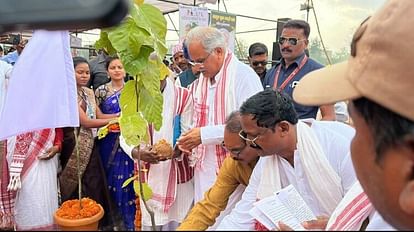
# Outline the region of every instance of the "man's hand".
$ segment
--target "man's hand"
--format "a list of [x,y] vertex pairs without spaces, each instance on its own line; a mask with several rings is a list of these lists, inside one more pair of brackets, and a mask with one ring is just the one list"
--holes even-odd
[[45,152],[37,157],[40,160],[48,160],[54,157],[59,151],[59,147],[55,145],[53,146],[45,151]]
[[191,153],[191,150],[201,144],[201,133],[200,128],[194,128],[182,134],[180,138],[178,139],[177,144],[178,148],[182,151],[187,153]]
[[310,229],[317,230],[325,230],[329,219],[329,217],[325,216],[317,216],[317,219],[315,220],[306,221],[302,223],[302,225],[305,229],[310,230]]
[[138,146],[136,146],[132,151],[132,157],[136,159],[138,159],[148,163],[155,164],[159,163],[159,161],[163,161],[166,160],[166,159],[159,156],[156,151],[152,149],[152,146],[145,146],[141,148]]
[[292,231],[294,230],[287,225],[280,221],[278,222],[278,226],[279,228],[275,230],[277,231]]

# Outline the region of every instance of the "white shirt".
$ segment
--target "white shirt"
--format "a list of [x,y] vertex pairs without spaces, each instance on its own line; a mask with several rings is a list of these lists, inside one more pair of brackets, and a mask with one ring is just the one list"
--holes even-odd
[[7,87],[7,82],[10,76],[11,72],[13,66],[9,64],[4,61],[0,60],[0,116],[2,111],[2,110],[5,99]]
[[[208,126],[203,127],[200,129],[202,144],[211,146],[206,146],[206,154],[203,163],[203,168],[195,170],[194,180],[195,186],[195,203],[202,199],[203,199],[204,193],[206,191],[213,185],[216,179],[217,162],[216,159],[215,145],[219,144],[223,141],[224,133],[224,125],[215,125],[213,119],[213,113],[208,113]],[[263,90],[262,84],[254,71],[247,65],[237,60],[236,77],[234,84],[234,93],[236,101],[236,106],[234,110],[238,110],[245,100],[251,96]],[[216,83],[208,89],[208,97],[207,102],[210,109],[214,109],[214,102],[218,79],[218,75],[215,77]]]
[[[344,194],[348,191],[356,179],[349,151],[351,138],[352,133],[349,133],[352,128],[340,122],[314,121],[311,128],[313,129],[326,155],[329,162],[334,170],[340,177]],[[257,201],[257,192],[262,174],[264,164],[269,157],[261,157],[253,171],[247,187],[241,199],[231,213],[225,217],[217,230],[254,230],[254,218],[249,214],[249,210],[253,207],[253,203]],[[319,203],[310,188],[309,182],[305,176],[298,154],[295,151],[294,158],[294,168],[285,160],[279,163],[279,167],[282,187],[292,184],[296,188],[315,215],[324,215],[328,216]]]

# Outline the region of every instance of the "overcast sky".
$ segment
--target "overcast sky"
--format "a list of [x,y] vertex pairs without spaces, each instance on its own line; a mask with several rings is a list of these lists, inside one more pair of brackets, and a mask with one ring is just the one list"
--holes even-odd
[[[349,49],[349,45],[353,34],[362,21],[382,6],[386,0],[313,0],[314,6],[317,16],[323,40],[327,49],[338,51],[343,48]],[[308,1],[306,0],[224,0],[229,13],[244,15],[273,20],[280,18],[306,19],[306,11],[300,11],[300,5]],[[271,52],[273,43],[276,37],[276,30],[236,34],[237,38],[245,43],[247,46],[255,42],[261,42],[266,44]],[[236,32],[241,32],[276,28],[276,23],[272,22],[241,17],[237,17],[237,21]],[[178,30],[179,25],[178,12],[165,15],[168,24],[167,41],[167,46],[169,47],[177,43],[178,39],[177,33],[173,31],[174,27],[172,21]],[[309,13],[309,22],[311,26],[311,39],[318,37],[314,14],[311,9]],[[95,42],[99,35],[83,35],[84,44],[89,44]],[[225,11],[223,1],[218,5],[205,4],[210,9]],[[100,33],[94,30],[94,33]]]
[[[327,48],[332,50],[337,51],[344,47],[348,48],[353,34],[356,29],[362,21],[376,10],[382,6],[386,0],[313,0],[315,10],[323,39]],[[306,0],[225,0],[228,12],[238,14],[274,20],[282,18],[306,19],[306,11],[300,11],[300,5],[308,1]],[[266,44],[271,51],[272,44],[275,40],[276,34],[276,30],[271,31],[257,32],[237,34],[236,37],[244,42],[248,45],[255,42],[262,42]],[[237,17],[237,21],[236,32],[241,32],[255,30],[276,28],[276,23],[272,22],[258,20],[241,17]],[[314,14],[311,9],[309,13],[309,22],[311,26],[311,32],[310,39],[318,37]],[[167,32],[167,44],[176,43],[178,36],[174,31]],[[169,14],[178,29],[178,13]],[[214,5],[208,4],[206,6],[211,9],[218,10],[218,4]],[[174,29],[173,25],[167,15],[168,29]],[[225,11],[224,6],[221,0],[219,11]]]

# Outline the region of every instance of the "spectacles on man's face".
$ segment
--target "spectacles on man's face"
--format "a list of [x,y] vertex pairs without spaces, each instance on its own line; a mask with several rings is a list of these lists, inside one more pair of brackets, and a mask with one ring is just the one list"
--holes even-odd
[[193,66],[198,65],[204,65],[204,64],[211,54],[211,51],[205,58],[201,59],[200,59],[197,61],[189,61],[188,63]]
[[258,66],[260,63],[262,66],[266,66],[267,65],[267,61],[256,61],[252,62],[253,67],[254,66]]
[[245,146],[242,148],[238,150],[231,150],[226,147],[224,142],[223,140],[221,144],[222,148],[223,148],[227,151],[234,155],[238,158],[239,158],[240,153],[247,147]]
[[247,138],[247,135],[242,129],[239,133],[239,137],[246,141],[250,143],[250,147],[254,148],[255,149],[261,149],[261,147],[260,146],[256,144],[256,140],[261,136],[259,135],[258,135],[253,139],[251,139]]
[[289,44],[293,46],[296,46],[299,41],[305,40],[307,39],[300,39],[293,37],[279,37],[278,43],[281,45],[283,45],[287,40]]

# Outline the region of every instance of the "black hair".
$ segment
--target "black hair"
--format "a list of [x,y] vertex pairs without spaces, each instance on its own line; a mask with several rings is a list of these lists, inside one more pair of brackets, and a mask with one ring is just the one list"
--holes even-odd
[[264,54],[268,55],[268,50],[265,44],[258,42],[257,42],[250,45],[249,50],[249,57],[252,57],[258,55],[262,55]]
[[304,30],[304,34],[307,40],[309,38],[310,32],[310,27],[308,23],[306,21],[302,20],[289,20],[284,24],[283,29],[286,28],[291,28],[302,29]]
[[247,99],[242,105],[240,109],[240,115],[253,115],[253,119],[257,120],[257,126],[272,129],[273,131],[276,124],[282,121],[287,121],[292,124],[296,124],[298,121],[298,116],[295,110],[293,102],[289,95],[283,92],[276,91],[270,88],[268,88],[256,94]]
[[413,121],[402,116],[389,110],[378,104],[366,98],[359,98],[353,101],[354,107],[358,114],[360,114],[367,124],[371,131],[373,138],[377,157],[376,158],[377,163],[382,157],[382,156],[387,149],[403,144],[404,138],[408,135],[414,135],[414,123]]
[[233,111],[227,118],[225,124],[226,124],[225,129],[232,133],[239,133],[242,129],[240,119],[240,112],[238,111]]
[[89,63],[84,57],[76,56],[78,57],[73,57],[73,60],[74,68],[76,68],[76,66],[82,63],[84,63],[88,64],[89,67]]
[[106,70],[108,70],[110,63],[115,60],[119,59],[119,57],[117,56],[108,56],[105,60],[105,66]]

